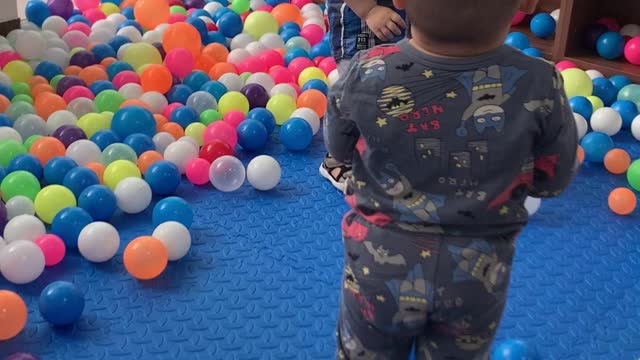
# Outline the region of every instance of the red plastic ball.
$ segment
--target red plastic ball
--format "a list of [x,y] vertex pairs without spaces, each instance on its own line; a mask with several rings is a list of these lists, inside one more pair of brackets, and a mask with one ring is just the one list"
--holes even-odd
[[211,163],[220,157],[225,156],[233,156],[234,154],[233,148],[229,145],[221,141],[215,140],[214,141],[207,143],[202,146],[200,150],[199,157]]

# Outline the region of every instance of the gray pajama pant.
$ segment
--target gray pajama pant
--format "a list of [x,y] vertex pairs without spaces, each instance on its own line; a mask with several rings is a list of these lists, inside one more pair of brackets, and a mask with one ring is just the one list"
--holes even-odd
[[345,260],[337,338],[339,359],[408,359],[414,349],[418,360],[447,359],[473,360],[488,359],[489,348],[498,327],[505,304],[516,234],[486,238],[468,238],[407,232],[371,224],[352,211],[345,216],[342,227],[345,252]]

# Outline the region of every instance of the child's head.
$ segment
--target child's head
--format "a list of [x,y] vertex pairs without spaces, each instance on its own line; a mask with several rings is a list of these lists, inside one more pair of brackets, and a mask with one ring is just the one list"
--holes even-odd
[[412,36],[434,46],[441,45],[448,46],[453,45],[471,50],[482,49],[502,43],[509,30],[512,18],[519,8],[528,13],[534,12],[538,0],[393,0],[396,7],[405,9],[411,25]]

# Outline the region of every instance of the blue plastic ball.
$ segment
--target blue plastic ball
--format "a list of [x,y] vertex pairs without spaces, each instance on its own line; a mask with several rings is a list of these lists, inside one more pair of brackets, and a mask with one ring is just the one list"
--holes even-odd
[[193,92],[189,86],[183,84],[179,84],[172,87],[166,95],[167,99],[169,103],[177,103],[186,104],[189,97]]
[[546,13],[539,13],[532,18],[530,24],[530,28],[533,34],[540,38],[544,39],[550,37],[555,33],[556,29],[556,22],[554,18],[550,14]]
[[152,138],[144,134],[136,133],[137,134],[132,134],[126,137],[123,143],[131,147],[136,153],[138,157],[146,151],[155,150],[155,144]]
[[125,138],[129,135],[137,133],[144,134],[152,138],[156,132],[156,123],[155,119],[150,111],[142,107],[136,106],[126,106],[126,107],[119,109],[114,115],[111,122],[111,129],[122,138]]
[[115,195],[108,187],[101,185],[91,185],[82,191],[82,192],[78,198],[78,206],[86,211],[92,217],[94,221],[109,221],[117,209],[117,200]]
[[301,90],[303,92],[310,89],[314,89],[319,91],[323,93],[325,96],[328,94],[329,88],[327,84],[323,81],[319,79],[313,79],[308,81],[303,85],[303,86]]
[[0,83],[0,95],[5,96],[8,100],[13,99],[13,98],[15,95],[15,93],[13,89],[9,86],[3,83]]
[[80,22],[85,24],[89,26],[91,26],[91,22],[85,17],[79,14],[78,14],[71,16],[67,21],[67,23],[70,25],[74,23]]
[[173,196],[174,197],[168,197],[159,201],[155,206],[152,213],[152,221],[154,228],[165,222],[172,221],[178,222],[189,228],[193,224],[194,216],[193,211],[188,202],[181,198]]
[[310,56],[304,49],[300,48],[295,48],[290,50],[286,53],[284,57],[285,63],[287,66],[294,60],[299,57],[303,57],[310,58]]
[[181,181],[181,175],[177,166],[169,161],[161,160],[150,165],[145,172],[144,177],[146,181],[149,185],[153,193],[157,195],[169,195],[175,193]]
[[276,126],[276,121],[274,115],[268,110],[264,108],[254,108],[247,113],[246,120],[252,119],[260,121],[264,125],[266,129],[268,134],[271,134],[275,130]]
[[214,96],[217,102],[218,101],[219,101],[222,96],[227,93],[228,90],[225,85],[218,81],[213,81],[211,80],[204,83],[199,90],[207,92]]
[[0,165],[0,183],[3,181],[7,174],[6,170]]
[[98,177],[95,172],[90,169],[83,167],[75,167],[68,172],[65,176],[63,180],[63,185],[73,192],[73,193],[77,199],[85,189],[90,186],[99,184],[100,182]]
[[94,221],[87,211],[79,207],[69,207],[61,210],[54,218],[51,225],[51,233],[52,233],[60,237],[64,242],[67,248],[72,249],[77,249],[78,237],[83,228]]
[[280,141],[288,150],[295,151],[300,151],[309,147],[311,143],[313,135],[313,132],[311,127],[307,121],[301,118],[292,118],[287,120],[280,129]]
[[592,80],[593,84],[593,95],[599,97],[603,102],[606,106],[610,106],[616,100],[618,92],[617,88],[606,78],[596,78]]
[[635,118],[639,115],[639,111],[638,106],[634,103],[630,101],[626,100],[621,100],[614,102],[611,106],[611,108],[617,111],[621,116],[623,121],[623,125],[625,128],[629,128]]
[[243,30],[243,26],[241,17],[237,14],[233,12],[230,12],[223,15],[216,21],[216,25],[221,33],[228,38],[232,38],[240,34]]
[[26,171],[34,175],[37,179],[41,179],[43,175],[43,168],[39,160],[34,156],[30,154],[20,154],[13,158],[8,165],[7,170],[9,173],[17,171]]
[[619,91],[626,86],[632,84],[632,82],[628,77],[621,75],[614,75],[609,79],[611,82],[618,90]]
[[244,121],[237,127],[238,143],[244,150],[250,151],[254,151],[262,149],[267,145],[269,135],[265,126],[258,120],[249,119]]
[[42,316],[46,321],[55,326],[61,326],[73,324],[82,316],[85,304],[84,296],[76,286],[72,283],[64,281],[56,281],[45,287],[42,291],[39,298],[39,310]]
[[121,72],[126,71],[134,71],[133,67],[129,64],[125,62],[120,61],[116,61],[107,67],[107,74],[110,80],[112,81],[115,77],[115,76]]
[[0,127],[12,127],[12,124],[13,122],[11,118],[5,114],[0,114]]
[[99,62],[101,62],[106,58],[112,57],[115,58],[117,54],[116,53],[112,47],[107,44],[101,43],[99,43],[94,46],[91,50],[91,51]]
[[596,48],[599,55],[604,58],[610,60],[614,60],[619,58],[623,55],[624,51],[625,44],[624,37],[620,33],[614,32],[607,32],[600,36],[597,41]]
[[592,132],[585,135],[580,144],[585,152],[585,160],[590,162],[597,163],[602,163],[606,154],[614,148],[614,143],[610,136],[600,132]]
[[279,31],[280,35],[283,31],[287,30],[291,30],[292,29],[299,32],[301,29],[301,28],[297,23],[293,22],[285,22],[280,26]]
[[144,33],[144,30],[141,25],[134,20],[129,19],[122,22],[116,27],[116,32],[120,30],[125,27],[132,26],[136,28],[141,34]]
[[89,139],[96,144],[100,149],[102,151],[110,145],[121,142],[121,137],[112,130],[99,130]]
[[528,48],[523,50],[523,53],[531,57],[542,58],[544,55],[541,51],[535,48]]
[[212,15],[210,13],[203,9],[195,9],[190,15],[190,17],[198,17],[198,18],[202,16],[212,19]]
[[201,89],[203,85],[211,80],[207,73],[198,70],[192,72],[184,78],[183,84],[190,88],[191,91],[193,92],[197,91]]
[[53,158],[46,163],[43,170],[44,179],[47,184],[52,185],[62,185],[64,178],[69,171],[74,168],[78,166],[76,162],[72,159],[65,157],[59,156]]
[[280,4],[286,3],[290,2],[287,0],[266,0],[267,5],[274,7]]
[[169,120],[178,124],[184,129],[185,129],[191,124],[199,120],[199,116],[197,112],[192,107],[182,106],[177,108],[172,111]]
[[55,77],[55,76],[63,74],[64,70],[61,66],[55,63],[47,61],[44,61],[37,65],[34,71],[34,75],[38,75],[43,77],[49,81]]
[[300,36],[300,34],[299,30],[292,29],[288,29],[281,32],[280,35],[282,39],[285,43],[292,38]]
[[[213,21],[217,23],[220,18],[224,15],[229,13],[233,13],[233,10],[230,9],[226,7],[224,7],[219,9],[212,15]],[[224,3],[223,6],[225,6]]]
[[209,31],[204,41],[206,45],[214,43],[219,43],[226,46],[227,44],[227,40],[225,36],[221,33],[217,31]]
[[496,347],[492,353],[491,358],[493,360],[537,360],[537,355],[534,349],[531,348],[528,344],[521,340],[511,339],[503,342]]
[[40,1],[36,1],[32,0],[28,1],[25,7],[25,15],[28,21],[32,22],[40,28],[44,22],[51,14],[50,10],[46,2]]
[[193,26],[199,32],[201,39],[203,39],[207,37],[208,33],[208,29],[206,24],[203,20],[198,17],[191,16],[187,19],[186,23],[187,23]]
[[113,37],[108,43],[108,45],[117,53],[122,46],[128,43],[131,43],[131,39],[130,41],[127,37],[120,35]]
[[505,38],[504,44],[513,47],[517,49],[522,50],[526,49],[530,47],[530,43],[529,39],[526,34],[519,32],[512,32]]
[[106,90],[115,90],[115,88],[112,83],[106,80],[99,80],[92,83],[89,87],[89,88],[93,93],[93,94],[97,96],[97,95]]
[[121,14],[125,16],[127,19],[131,20],[135,19],[134,8],[130,6],[128,7],[126,7],[121,10]]
[[321,57],[328,57],[332,55],[330,43],[325,41],[323,41],[313,46],[312,47],[310,53],[310,57],[316,59],[314,58]]
[[574,112],[579,114],[583,116],[586,120],[590,119],[593,113],[593,105],[586,97],[580,96],[577,96],[570,98],[569,103],[573,111]]

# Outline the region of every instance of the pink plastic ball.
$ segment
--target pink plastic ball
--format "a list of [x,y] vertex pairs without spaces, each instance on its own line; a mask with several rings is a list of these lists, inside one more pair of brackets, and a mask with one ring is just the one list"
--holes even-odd
[[231,125],[234,129],[238,127],[242,121],[244,121],[246,117],[244,113],[240,111],[233,110],[228,112],[223,116],[223,121]]
[[95,8],[96,9],[90,9],[84,12],[83,15],[92,24],[100,20],[102,20],[106,19],[106,15],[99,9]]
[[73,86],[64,92],[63,97],[64,101],[68,104],[73,100],[79,98],[87,98],[94,101],[95,96],[91,90],[83,86]]
[[310,24],[303,27],[300,32],[300,36],[304,38],[309,41],[312,46],[317,44],[321,42],[324,36],[324,30],[319,26],[315,24]]
[[11,51],[5,51],[0,53],[0,68],[4,67],[7,64],[12,61],[17,60],[22,60],[22,58],[17,52]]
[[66,30],[65,33],[67,33],[71,31],[79,31],[83,33],[88,36],[91,34],[91,28],[86,24],[82,22],[76,22],[69,25]]
[[257,8],[256,11],[260,11],[271,12],[273,9],[273,7],[269,5],[264,5]]
[[92,9],[98,8],[99,4],[100,6],[100,1],[98,0],[74,0],[73,2],[78,9],[83,12],[87,10]]
[[272,78],[276,84],[295,82],[295,78],[296,79],[290,70],[284,67],[276,66],[269,71],[269,74]]
[[77,30],[69,31],[64,35],[63,34],[62,40],[71,48],[86,48],[90,42],[88,36],[82,32]]
[[337,65],[333,57],[328,57],[324,59],[318,64],[318,68],[319,68],[325,73],[328,77],[330,73],[337,68]]
[[219,121],[210,124],[206,129],[203,136],[204,140],[204,143],[209,143],[217,140],[225,143],[231,146],[231,147],[235,147],[238,139],[236,130],[233,126],[228,123],[224,121]]
[[197,185],[203,185],[209,183],[209,173],[210,163],[206,160],[201,158],[197,158],[188,162],[185,169],[186,177],[192,184]]
[[140,84],[140,78],[138,74],[133,71],[132,71],[126,70],[128,71],[123,71],[117,74],[114,78],[112,82],[112,83],[116,89],[120,89],[123,86],[127,84],[132,83]]
[[164,62],[167,67],[171,73],[180,78],[183,78],[190,74],[193,70],[195,65],[195,61],[194,57],[192,53],[186,49],[182,48],[176,48],[168,52],[165,58]]
[[285,64],[284,59],[281,54],[274,50],[269,49],[262,52],[258,55],[258,59],[264,64],[267,69],[270,69],[275,66],[284,66]]
[[567,60],[563,60],[565,61],[561,61],[556,64],[556,69],[559,71],[563,71],[567,69],[577,68],[577,66],[574,62]]
[[625,47],[624,52],[625,58],[631,63],[635,65],[640,65],[640,35],[628,41]]
[[615,18],[609,17],[604,17],[597,20],[596,23],[599,24],[606,26],[610,32],[618,32],[622,29],[619,23]]
[[298,96],[302,93],[300,86],[296,82],[288,83],[288,85],[292,87],[296,92]]
[[187,16],[183,14],[179,13],[175,13],[170,15],[168,23],[171,24],[177,23],[184,22],[187,20]]
[[513,26],[515,26],[519,24],[525,19],[526,15],[527,14],[521,11],[518,11],[513,18],[511,24]]
[[241,62],[238,66],[238,70],[241,74],[245,72],[254,73],[265,72],[267,69],[264,63],[259,60],[258,58],[254,57],[249,57]]
[[306,5],[312,3],[312,0],[292,0],[291,3],[292,4],[296,6],[301,9]]
[[306,69],[315,65],[312,60],[305,57],[298,57],[289,63],[288,69],[289,69],[295,78],[296,80],[302,72]]
[[178,108],[184,106],[183,104],[179,103],[171,103],[164,108],[163,112],[163,116],[168,119],[170,118],[173,111]]
[[47,234],[42,236],[35,240],[35,244],[41,249],[44,255],[45,259],[45,264],[47,267],[54,266],[61,262],[65,256],[66,252],[66,248],[64,243],[62,239],[55,235],[51,234]]

